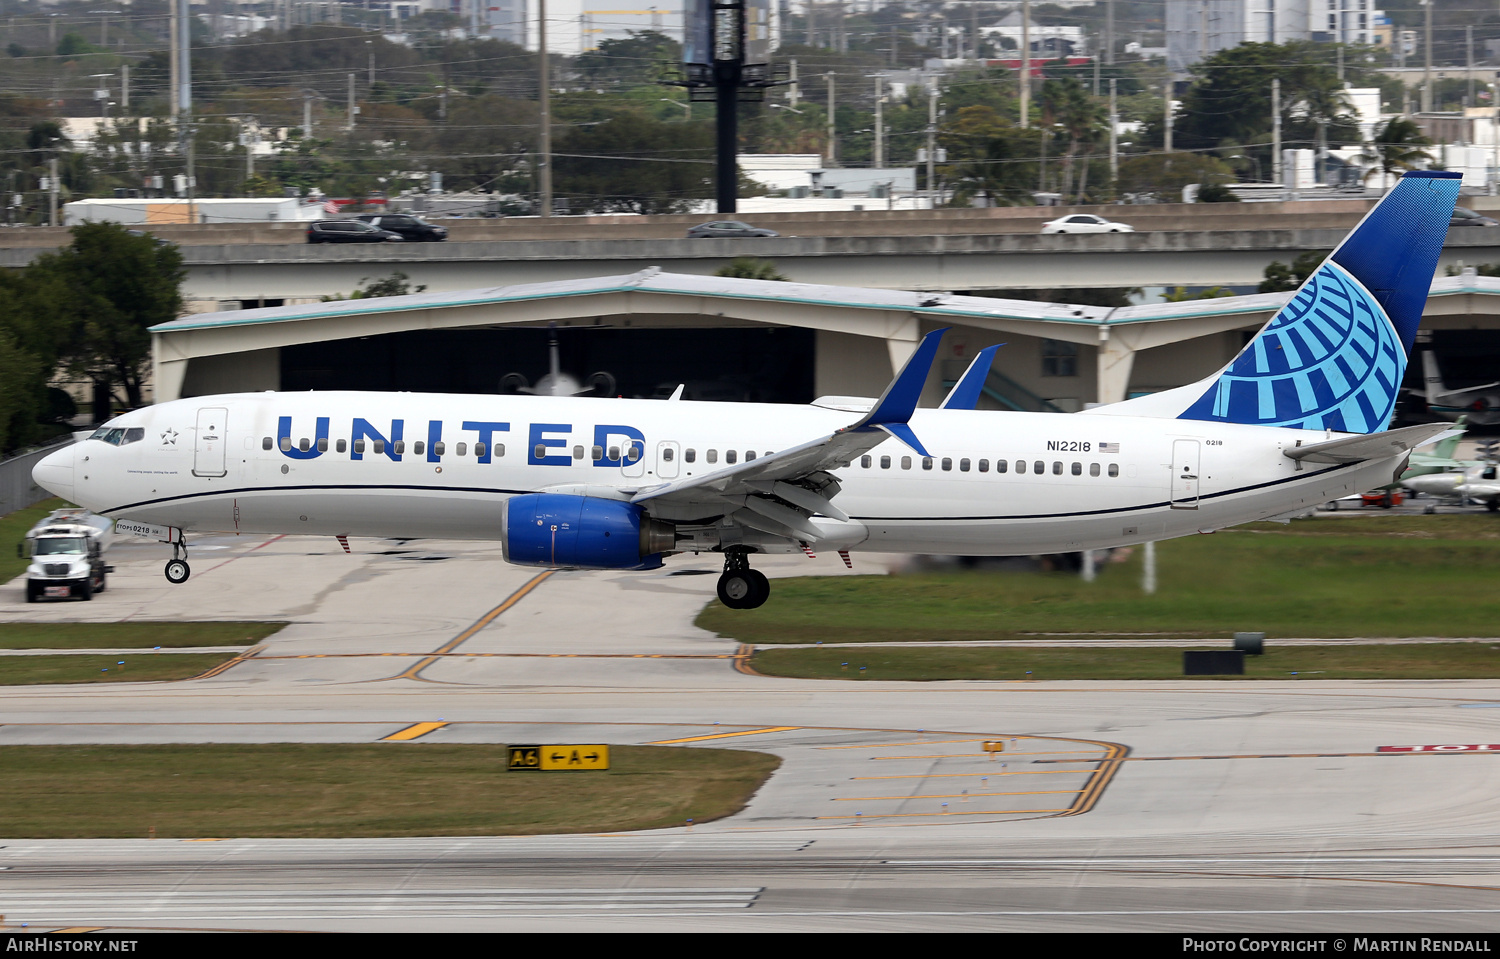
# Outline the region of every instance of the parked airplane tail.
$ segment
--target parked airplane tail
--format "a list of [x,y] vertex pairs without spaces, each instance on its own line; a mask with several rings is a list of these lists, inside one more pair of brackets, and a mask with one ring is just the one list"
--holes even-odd
[[1443,171],[1411,171],[1365,217],[1262,330],[1222,372],[1199,383],[1098,410],[1233,423],[1363,433],[1383,431],[1389,423],[1460,186],[1461,174]]
[[1424,381],[1425,397],[1430,404],[1439,403],[1439,398],[1448,392],[1444,384],[1439,366],[1434,352],[1430,350],[1424,350],[1422,354],[1424,369]]

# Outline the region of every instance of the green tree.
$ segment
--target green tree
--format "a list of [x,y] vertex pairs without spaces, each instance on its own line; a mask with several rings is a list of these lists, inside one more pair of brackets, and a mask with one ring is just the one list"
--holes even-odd
[[1236,295],[1233,291],[1220,286],[1214,286],[1195,292],[1189,292],[1186,287],[1177,286],[1170,292],[1164,293],[1162,299],[1167,302],[1182,302],[1196,300],[1229,297]]
[[728,264],[715,271],[714,276],[777,281],[784,281],[788,278],[781,274],[770,261],[752,257],[736,257]]
[[38,257],[26,271],[28,278],[60,293],[60,321],[75,332],[66,356],[73,371],[109,390],[127,408],[137,408],[143,404],[143,383],[150,370],[150,327],[177,318],[181,308],[180,285],[185,275],[179,250],[148,235],[134,235],[122,225],[110,223],[86,223],[71,229],[72,241],[56,252]]
[[[1067,145],[1062,159],[1063,173],[1060,192],[1065,196],[1073,192],[1075,160],[1081,147],[1095,143],[1106,129],[1107,111],[1103,104],[1091,96],[1080,81],[1071,76],[1062,79],[1045,81],[1041,93],[1044,122],[1055,126]],[[1075,200],[1082,203],[1090,167],[1085,162],[1078,180]]]
[[693,200],[713,196],[713,142],[709,124],[658,121],[642,108],[614,109],[607,120],[574,127],[558,144],[555,160],[556,194],[575,200],[575,210],[653,214],[685,211]]
[[[1272,78],[1280,79],[1283,140],[1288,143],[1312,142],[1321,123],[1332,142],[1356,141],[1358,135],[1341,78],[1329,58],[1329,45],[1298,41],[1283,44],[1246,43],[1214,53],[1194,67],[1198,77],[1183,95],[1181,109],[1174,119],[1174,143],[1190,149],[1216,148],[1228,139],[1243,144],[1266,144],[1270,139],[1272,123]],[[1161,142],[1160,125],[1153,127],[1156,144]],[[1263,163],[1269,161],[1268,148],[1260,148]]]
[[1165,202],[1180,202],[1183,187],[1195,183],[1203,186],[1233,182],[1233,174],[1223,162],[1214,157],[1202,153],[1146,153],[1123,161],[1119,164],[1119,189],[1125,193],[1153,196]]
[[1295,291],[1311,276],[1328,256],[1328,252],[1310,251],[1297,256],[1290,267],[1278,261],[1274,261],[1265,268],[1263,281],[1256,290],[1261,293]]
[[1197,195],[1197,202],[1204,203],[1241,202],[1239,196],[1234,193],[1225,185],[1218,183],[1210,183],[1202,186]]
[[56,48],[57,56],[67,58],[98,52],[98,48],[87,42],[80,34],[71,31],[64,34]]
[[1030,192],[1036,189],[1038,172],[1037,158],[1041,150],[1041,132],[1035,128],[1019,129],[990,105],[976,104],[961,109],[945,123],[940,133],[940,142],[948,151],[949,164],[943,168],[943,175],[954,185],[954,203],[967,204],[971,197],[984,196],[1005,203],[1030,203]]
[[1377,134],[1373,142],[1357,158],[1362,162],[1370,164],[1366,179],[1378,174],[1395,175],[1413,168],[1417,163],[1432,161],[1432,155],[1420,148],[1431,144],[1431,140],[1422,134],[1416,123],[1402,117],[1395,117],[1385,124]]
[[667,72],[681,62],[682,51],[680,43],[657,31],[630,31],[625,38],[601,40],[596,49],[585,52],[574,61],[574,68],[588,86],[611,85],[635,85],[652,84],[666,76]]

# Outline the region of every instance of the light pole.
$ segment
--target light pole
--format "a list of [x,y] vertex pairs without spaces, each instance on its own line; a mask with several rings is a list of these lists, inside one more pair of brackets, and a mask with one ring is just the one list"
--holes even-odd
[[675,106],[682,107],[685,111],[685,122],[691,121],[691,105],[690,101],[678,101],[674,99],[666,98],[661,98],[661,102],[666,102]]
[[837,167],[836,114],[835,91],[835,73],[830,71],[825,74],[827,86],[827,155],[825,159],[825,166],[830,168]]

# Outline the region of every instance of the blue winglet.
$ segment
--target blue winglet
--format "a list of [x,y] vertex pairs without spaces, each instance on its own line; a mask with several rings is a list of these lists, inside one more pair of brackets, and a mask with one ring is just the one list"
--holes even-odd
[[944,328],[927,334],[902,369],[888,386],[870,413],[848,429],[863,432],[879,429],[898,439],[923,456],[930,456],[907,424],[916,407],[936,356],[940,340],[948,330]]
[[899,440],[923,457],[930,457],[931,455],[925,448],[907,423],[879,423],[878,428]]
[[871,412],[858,424],[858,428],[865,428],[907,422],[915,410],[935,358],[941,338],[949,330],[945,328],[927,334],[902,369],[888,386]]
[[948,409],[975,410],[985,382],[989,374],[995,354],[1004,343],[982,349],[939,408]]

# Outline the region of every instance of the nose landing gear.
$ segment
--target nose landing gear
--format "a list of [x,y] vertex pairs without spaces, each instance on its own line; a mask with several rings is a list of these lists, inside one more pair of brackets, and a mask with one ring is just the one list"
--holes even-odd
[[191,571],[187,560],[187,546],[185,541],[172,542],[173,550],[173,558],[166,563],[165,574],[167,580],[174,585],[184,583],[189,578]]
[[751,568],[748,563],[748,553],[742,549],[735,549],[725,553],[725,568],[718,581],[717,592],[720,601],[727,607],[733,609],[752,609],[763,605],[769,597],[770,587],[767,578],[761,573]]

